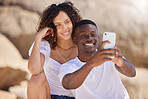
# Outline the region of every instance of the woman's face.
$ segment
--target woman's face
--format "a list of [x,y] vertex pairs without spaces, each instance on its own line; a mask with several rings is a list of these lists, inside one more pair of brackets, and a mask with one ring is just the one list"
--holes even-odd
[[58,15],[57,15],[53,21],[53,22],[57,29],[57,35],[58,41],[60,39],[69,40],[71,37],[73,26],[71,21],[69,17],[64,11],[60,11]]

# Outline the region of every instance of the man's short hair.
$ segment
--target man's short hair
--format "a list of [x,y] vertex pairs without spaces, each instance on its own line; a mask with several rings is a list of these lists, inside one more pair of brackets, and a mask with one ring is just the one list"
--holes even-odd
[[84,25],[87,24],[91,24],[95,26],[96,26],[97,29],[97,25],[92,21],[87,19],[84,19],[80,21],[76,23],[76,24],[73,30],[72,38],[75,37],[75,33],[74,33],[78,26]]
[[83,19],[85,20],[82,20],[77,23],[76,24],[74,28],[74,30],[79,26],[86,24],[91,24],[97,27],[97,25],[92,21],[87,19]]

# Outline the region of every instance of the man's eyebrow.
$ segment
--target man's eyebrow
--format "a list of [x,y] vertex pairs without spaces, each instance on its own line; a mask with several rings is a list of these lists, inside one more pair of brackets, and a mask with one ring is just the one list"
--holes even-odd
[[87,31],[80,31],[79,34],[80,35],[85,33]]

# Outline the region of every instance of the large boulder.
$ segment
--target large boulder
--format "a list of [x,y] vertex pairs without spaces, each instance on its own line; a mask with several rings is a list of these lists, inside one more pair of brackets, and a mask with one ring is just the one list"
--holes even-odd
[[0,89],[7,90],[8,90],[8,88],[12,86],[17,85],[22,81],[24,80],[26,76],[26,72],[24,71],[19,70],[21,69],[15,69],[8,67],[4,67],[6,68],[0,68]]
[[[19,69],[23,71],[27,72],[27,76],[25,77],[29,78],[30,76],[30,74],[27,67],[28,61],[29,60],[22,59],[22,57],[18,50],[16,48],[5,36],[0,33],[0,67],[10,67],[14,69]],[[7,75],[9,75],[8,73]]]
[[0,32],[2,33],[9,38],[17,48],[20,52],[24,58],[28,58],[27,54],[28,52],[28,50],[34,40],[35,33],[37,24],[39,17],[40,16],[36,13],[35,13],[25,10],[18,6],[0,6]]
[[19,84],[21,85],[16,85],[9,88],[9,91],[17,96],[18,99],[27,99],[27,86],[28,82],[27,81],[23,81]]
[[9,65],[17,69],[18,68],[20,67],[16,67],[20,65],[22,58],[22,57],[19,52],[16,48],[10,41],[11,40],[8,40],[5,36],[0,33],[0,41],[1,39],[0,44],[0,66],[2,66],[0,67]]
[[42,0],[42,2],[39,0],[2,0],[1,2],[0,0],[0,4],[5,5],[18,5],[25,9],[30,10],[28,11],[36,12],[41,14],[42,12],[45,8],[53,3],[58,3],[62,1],[65,1],[63,0],[55,0],[57,1],[53,0]]
[[10,92],[0,90],[0,99],[17,99],[17,96],[15,94],[9,93]]

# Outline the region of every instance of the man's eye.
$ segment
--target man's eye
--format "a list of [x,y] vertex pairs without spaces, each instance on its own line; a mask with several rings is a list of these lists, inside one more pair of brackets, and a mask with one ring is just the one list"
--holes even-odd
[[92,37],[95,37],[97,35],[95,34],[91,34]]
[[84,34],[83,34],[79,37],[84,38],[87,36]]

